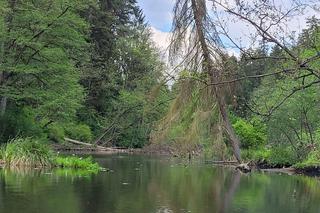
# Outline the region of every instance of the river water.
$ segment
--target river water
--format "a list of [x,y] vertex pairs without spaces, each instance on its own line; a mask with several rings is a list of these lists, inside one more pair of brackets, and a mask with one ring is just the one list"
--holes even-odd
[[255,173],[244,175],[231,168],[216,167],[198,162],[194,163],[180,162],[158,157],[131,155],[110,155],[108,156],[96,156],[95,160],[103,166],[112,170],[111,172],[101,172],[97,174],[89,174],[79,171],[58,169],[53,171],[27,170],[0,170],[0,213],[44,213],[48,212],[57,213],[154,213],[187,212],[202,213],[206,212],[229,213],[320,213],[320,179],[302,176],[290,176],[285,174]]

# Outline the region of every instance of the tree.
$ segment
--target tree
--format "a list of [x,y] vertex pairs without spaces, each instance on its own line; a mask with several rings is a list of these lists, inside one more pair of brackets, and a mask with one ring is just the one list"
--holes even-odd
[[158,107],[159,100],[164,99],[168,90],[164,85],[159,95],[149,102],[152,89],[158,86],[164,64],[159,59],[158,54],[151,41],[149,29],[144,20],[142,12],[137,5],[135,0],[101,0],[96,7],[89,8],[83,15],[91,25],[91,30],[90,41],[92,45],[90,61],[87,65],[82,77],[81,83],[88,92],[88,96],[86,100],[85,107],[78,113],[80,120],[90,125],[96,135],[95,143],[129,147],[140,147],[148,142],[152,124],[158,119],[165,108],[166,104],[161,104],[162,108]]
[[[0,66],[0,72],[2,76],[0,84],[1,100],[1,114],[5,117],[7,111],[17,107],[21,109],[27,107],[32,110],[33,118],[37,123],[44,126],[55,121],[63,121],[74,118],[77,110],[81,105],[84,95],[83,89],[79,83],[80,77],[80,70],[87,57],[85,49],[89,46],[86,40],[86,35],[88,31],[88,25],[77,13],[85,8],[84,2],[71,0],[65,1],[60,0],[54,1],[17,1],[11,0],[4,2],[8,5],[7,10],[0,9],[5,20],[5,24],[0,26],[5,28],[4,35],[0,36],[2,47],[3,45],[3,57]],[[3,117],[2,124],[8,124]]]
[[223,80],[223,74],[224,70],[222,68],[221,63],[224,59],[224,56],[222,48],[223,46],[215,26],[209,16],[205,0],[184,0],[182,1],[178,0],[174,8],[174,23],[173,38],[171,48],[171,56],[178,54],[181,50],[185,41],[187,42],[188,48],[184,61],[186,61],[185,65],[191,70],[198,71],[200,63],[200,68],[206,73],[212,86],[212,92],[218,105],[219,113],[222,119],[225,132],[226,132],[230,140],[234,155],[239,163],[241,161],[240,150],[239,146],[240,142],[236,135],[232,126],[228,115],[227,106],[225,99],[226,93],[222,85],[215,85]]
[[[290,1],[289,7],[283,7],[276,2],[259,0],[251,2],[239,1],[235,1],[226,2],[220,1],[213,1],[216,7],[214,9],[216,16],[216,23],[220,33],[224,35],[242,54],[245,57],[251,61],[262,60],[267,60],[272,64],[282,63],[281,69],[276,68],[276,71],[270,72],[263,74],[243,77],[218,83],[221,84],[227,84],[231,82],[241,81],[250,78],[257,79],[265,77],[281,75],[294,78],[298,81],[300,81],[300,85],[294,87],[286,94],[265,113],[260,113],[260,115],[269,116],[291,97],[300,91],[320,83],[319,74],[319,68],[312,64],[317,64],[320,58],[316,47],[311,51],[301,51],[301,49],[291,47],[295,47],[293,35],[284,30],[290,18],[304,14],[306,8],[316,8],[320,4],[311,1],[307,1],[303,3],[296,1]],[[250,26],[251,35],[250,42],[245,46],[243,46],[231,36],[226,27],[225,19],[242,22]],[[250,44],[254,44],[261,43],[268,47],[272,47],[280,54],[276,55],[268,55],[256,57],[251,53],[252,47]],[[223,11],[223,15],[219,15],[218,11]]]

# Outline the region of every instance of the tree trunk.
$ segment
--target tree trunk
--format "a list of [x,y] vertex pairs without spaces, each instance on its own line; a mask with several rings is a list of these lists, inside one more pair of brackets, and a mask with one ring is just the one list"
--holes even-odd
[[[213,61],[210,54],[209,47],[206,40],[204,32],[203,19],[205,15],[200,13],[205,11],[199,11],[199,5],[197,5],[197,0],[191,0],[194,19],[195,20],[196,28],[199,39],[200,44],[203,54],[204,61],[203,66],[207,73],[210,78],[210,82],[213,84],[217,83],[220,79],[220,73],[219,69],[215,68],[213,65]],[[224,97],[224,93],[222,87],[223,86],[215,85],[213,87],[213,92],[218,105],[220,114],[222,119],[225,130],[230,140],[234,155],[239,163],[241,162],[240,148],[239,146],[240,142],[231,124],[227,111],[227,106]]]

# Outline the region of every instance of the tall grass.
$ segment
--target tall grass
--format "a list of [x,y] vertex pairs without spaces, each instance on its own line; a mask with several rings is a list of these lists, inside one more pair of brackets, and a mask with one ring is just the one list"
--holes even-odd
[[8,166],[16,166],[47,167],[53,165],[53,161],[54,155],[48,145],[37,140],[30,138],[15,138],[10,141],[3,149],[2,154],[3,159]]
[[0,158],[4,161],[6,166],[11,167],[58,167],[63,168],[78,169],[97,172],[102,168],[96,163],[95,163],[91,157],[85,158],[75,157],[77,156],[67,157],[57,156],[46,143],[44,143],[32,138],[15,138],[7,143],[5,146],[1,147],[0,152]]

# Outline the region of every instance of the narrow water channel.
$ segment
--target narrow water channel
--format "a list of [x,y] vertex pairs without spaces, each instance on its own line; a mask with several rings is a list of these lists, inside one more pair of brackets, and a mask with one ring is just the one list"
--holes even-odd
[[41,171],[37,170],[0,170],[0,213],[44,213],[48,212],[57,213],[140,213],[184,212],[205,213],[209,212],[228,213],[320,213],[320,179],[302,176],[293,176],[282,174],[253,173],[248,175],[241,174],[230,168],[216,167],[199,163],[188,164],[157,157],[126,155],[110,155],[108,156],[96,156],[95,159],[104,167],[110,168],[113,172],[102,172],[98,174],[87,174],[83,172],[68,170]]

